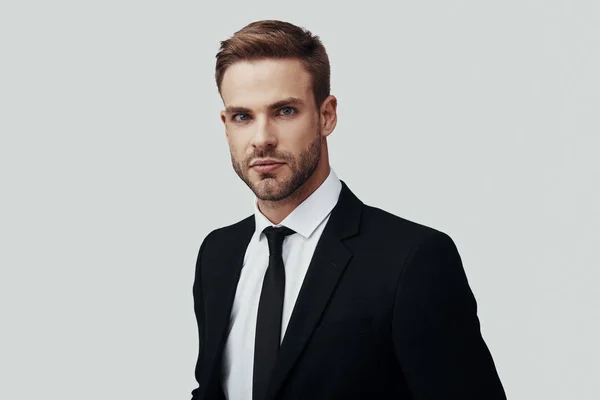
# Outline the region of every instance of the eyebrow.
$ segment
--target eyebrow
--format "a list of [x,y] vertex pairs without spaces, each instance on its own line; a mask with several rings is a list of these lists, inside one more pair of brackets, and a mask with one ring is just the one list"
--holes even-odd
[[[302,99],[294,97],[291,97],[278,101],[266,107],[270,110],[275,110],[281,108],[285,106],[296,105],[302,105],[305,103]],[[246,107],[236,106],[229,106],[225,108],[225,112],[229,114],[242,113],[248,113],[252,110]]]

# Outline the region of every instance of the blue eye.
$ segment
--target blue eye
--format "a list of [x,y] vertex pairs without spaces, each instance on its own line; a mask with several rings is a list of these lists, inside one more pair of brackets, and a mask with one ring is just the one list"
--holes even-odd
[[244,113],[239,113],[234,115],[233,115],[232,119],[235,121],[242,122],[247,121],[249,118],[248,114]]
[[284,116],[288,116],[292,115],[297,111],[292,107],[284,107],[280,109],[280,114]]

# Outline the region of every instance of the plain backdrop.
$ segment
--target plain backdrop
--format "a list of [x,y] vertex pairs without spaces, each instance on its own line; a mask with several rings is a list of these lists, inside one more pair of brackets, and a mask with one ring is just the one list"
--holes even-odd
[[193,373],[198,347],[191,289],[199,244],[210,231],[252,214],[252,194],[233,171],[219,112],[222,105],[213,80],[215,56],[220,42],[254,19],[282,19],[305,27],[322,38],[332,65],[332,91],[338,98],[338,126],[330,138],[331,166],[364,202],[448,233],[456,241],[479,306],[482,330],[510,399],[565,399],[592,400],[600,398],[600,302],[597,288],[600,277],[600,160],[600,5],[598,1],[551,0],[387,2],[303,1],[299,2],[107,0],[101,1],[3,1],[0,10],[0,399],[187,399],[196,384]]

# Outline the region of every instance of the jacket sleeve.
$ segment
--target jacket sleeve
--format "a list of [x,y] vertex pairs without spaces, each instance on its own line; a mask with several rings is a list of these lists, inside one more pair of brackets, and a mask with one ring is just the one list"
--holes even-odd
[[476,301],[468,283],[457,248],[449,236],[437,231],[421,243],[404,264],[397,284],[392,326],[395,351],[407,383],[415,400],[436,400],[440,399],[457,400],[505,400],[506,396],[490,352],[481,335]]
[[[201,272],[202,254],[209,235],[206,236],[200,247],[196,263],[195,274],[192,292],[193,292],[193,297],[195,317],[197,322],[199,346],[198,353],[195,369],[195,379],[199,385],[201,381],[202,371],[202,366],[204,346],[205,332],[204,328],[205,320],[203,294],[202,289]],[[191,391],[192,399],[195,400],[199,398],[200,387],[199,386]]]

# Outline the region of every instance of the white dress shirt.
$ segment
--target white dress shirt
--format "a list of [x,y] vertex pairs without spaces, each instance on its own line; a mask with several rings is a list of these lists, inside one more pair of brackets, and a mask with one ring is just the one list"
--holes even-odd
[[252,392],[255,334],[259,301],[264,277],[268,265],[269,253],[267,239],[262,231],[269,226],[285,226],[297,232],[284,239],[282,251],[286,278],[282,320],[282,341],[293,309],[316,246],[326,225],[332,210],[337,203],[342,185],[332,168],[322,185],[299,205],[279,225],[273,225],[259,210],[254,198],[255,231],[247,248],[230,318],[230,329],[223,356],[222,380],[225,396],[230,400],[247,400],[251,398]]

